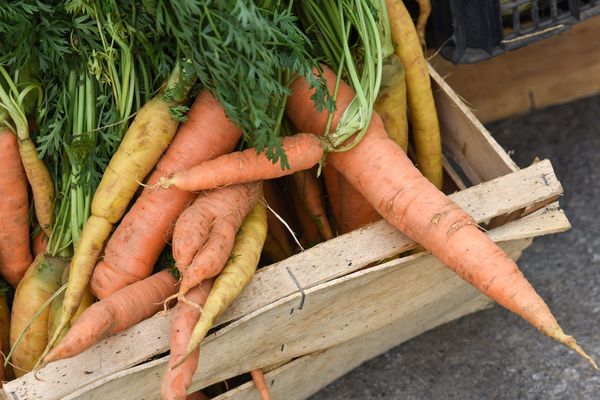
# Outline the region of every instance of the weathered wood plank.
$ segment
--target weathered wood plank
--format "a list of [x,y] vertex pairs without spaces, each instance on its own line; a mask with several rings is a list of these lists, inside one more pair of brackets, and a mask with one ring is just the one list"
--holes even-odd
[[[354,338],[382,328],[392,321],[405,318],[416,310],[421,309],[460,288],[475,293],[473,289],[429,255],[410,256],[410,261],[398,260],[325,283],[309,290],[303,310],[289,313],[301,298],[298,294],[287,297],[229,325],[207,338],[201,350],[200,367],[189,390],[193,391],[264,365],[325,349]],[[159,399],[160,375],[166,366],[167,356],[155,361],[114,374],[76,392],[64,399],[104,400],[108,398],[147,399]],[[520,241],[502,242],[502,247],[510,254],[527,245]]]
[[476,117],[483,122],[489,122],[514,115],[526,113],[539,108],[570,101],[600,93],[600,18],[592,18],[574,26],[571,30],[557,36],[475,64],[454,65],[439,56],[434,57],[431,62],[434,67],[448,83],[465,101],[471,107]]
[[490,180],[515,171],[518,169],[514,162],[477,119],[470,110],[434,69],[429,66],[438,117],[442,133],[442,140],[444,147],[448,149],[467,177],[474,184]]
[[[257,367],[328,347],[342,341],[377,328],[396,318],[401,318],[407,313],[420,308],[453,289],[454,285],[469,287],[430,256],[421,255],[401,259],[323,284],[308,290],[304,310],[291,312],[301,299],[297,293],[268,306],[229,325],[208,338],[203,345],[201,364],[206,368],[198,373],[194,389],[231,377]],[[127,397],[136,398],[152,398],[151,380],[157,381],[167,358],[163,358],[113,375],[82,389],[71,398],[81,398],[98,399],[112,395],[125,386],[135,385],[121,394]],[[530,235],[542,234],[544,230],[527,221],[526,225],[531,227]],[[488,232],[493,239],[507,237],[506,231],[498,230],[498,237],[494,231]],[[263,337],[266,325],[270,328],[268,337]],[[512,225],[516,227],[522,221],[513,221]],[[236,354],[233,360],[227,358],[232,354]],[[142,382],[141,387],[133,382]],[[513,241],[504,245],[510,246]]]
[[[487,307],[492,304],[488,298],[477,292],[460,287],[421,309],[415,310],[405,317],[390,323],[383,328],[340,344],[326,350],[310,354],[294,360],[266,374],[266,380],[273,399],[304,399],[366,361],[406,341],[438,326]],[[216,397],[212,400],[261,400],[253,382],[249,382]]]
[[[250,285],[228,312],[220,319],[220,323],[233,320],[298,291],[288,272],[292,271],[304,287],[308,288],[336,277],[347,274],[372,262],[396,254],[412,246],[413,242],[382,221],[364,229],[341,236],[258,272]],[[59,397],[113,373],[123,370],[168,350],[167,333],[171,315],[153,317],[120,334],[107,339],[77,357],[76,361],[66,360],[53,363],[38,373],[47,382],[39,382],[29,375],[5,385],[4,391],[17,391],[22,382],[40,393],[56,392]],[[562,192],[560,184],[554,175],[549,162],[544,161],[513,174],[491,181],[452,195],[453,199],[480,221],[515,210]],[[69,370],[69,384],[65,386],[61,376]]]

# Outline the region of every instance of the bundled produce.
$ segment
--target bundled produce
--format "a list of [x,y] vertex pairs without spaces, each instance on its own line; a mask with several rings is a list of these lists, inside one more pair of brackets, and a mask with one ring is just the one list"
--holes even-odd
[[[429,1],[419,0],[420,12],[416,28],[401,0],[210,1],[198,0],[176,3],[160,0],[126,2],[91,0],[24,0],[0,4],[0,160],[0,210],[6,219],[0,227],[0,275],[16,289],[10,317],[10,355],[17,377],[49,362],[75,356],[104,338],[132,326],[176,302],[171,325],[171,352],[160,390],[164,399],[184,399],[199,363],[200,345],[217,321],[250,282],[261,260],[279,261],[304,248],[383,218],[422,246],[470,284],[544,333],[596,364],[560,326],[545,303],[506,254],[481,231],[472,218],[439,190],[442,184],[441,141],[427,64],[422,51]],[[0,344],[7,353],[8,307],[0,300]],[[270,397],[261,368],[249,371],[263,400]],[[166,266],[158,256],[172,254],[174,265]],[[36,35],[27,27],[40,25]]]
[[[174,315],[171,331],[172,351],[168,366],[169,369],[163,378],[162,389],[163,398],[170,399],[181,399],[191,382],[191,377],[196,369],[198,361],[198,346],[219,317],[237,297],[250,281],[257,267],[267,231],[266,211],[264,206],[261,202],[257,202],[244,220],[235,239],[230,259],[210,286],[201,286],[189,292],[188,299],[194,301],[194,296],[202,300],[201,316],[198,316],[198,310],[182,306]],[[192,317],[179,320],[179,316],[185,313],[191,313]],[[207,297],[203,297],[202,290],[211,290]]]

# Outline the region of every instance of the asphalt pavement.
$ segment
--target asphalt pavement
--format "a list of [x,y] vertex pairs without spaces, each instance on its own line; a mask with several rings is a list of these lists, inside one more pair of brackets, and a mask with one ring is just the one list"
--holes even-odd
[[[403,399],[407,400],[438,399],[517,399],[521,400],[554,399],[584,400],[600,399],[600,374],[575,354],[541,335],[522,320],[497,305],[490,309],[475,313],[437,328],[407,342],[367,362],[317,393],[312,399]],[[525,252],[519,262],[521,269],[548,304],[566,332],[574,335],[592,356],[600,361],[600,96],[532,112],[487,126],[496,140],[509,152],[520,167],[526,167],[536,157],[550,159],[566,193],[559,201],[573,227],[567,232],[539,238]]]

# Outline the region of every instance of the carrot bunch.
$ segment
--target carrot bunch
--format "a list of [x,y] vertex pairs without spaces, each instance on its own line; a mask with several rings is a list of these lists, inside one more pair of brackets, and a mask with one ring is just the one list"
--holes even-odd
[[[250,281],[261,262],[276,262],[315,244],[383,218],[424,247],[466,281],[550,337],[578,352],[596,367],[595,363],[562,329],[542,299],[511,260],[481,232],[473,220],[439,190],[442,180],[440,132],[422,46],[422,30],[428,9],[424,0],[417,30],[401,0],[338,0],[285,2],[227,0],[200,5],[185,1],[178,9],[159,1],[155,6],[92,2],[82,7],[70,1],[49,9],[41,2],[29,12],[0,13],[21,22],[55,21],[78,39],[79,48],[54,48],[51,61],[36,53],[0,66],[0,155],[5,168],[0,169],[0,209],[7,221],[0,228],[0,273],[16,290],[11,326],[12,358],[18,375],[50,362],[75,356],[108,335],[115,334],[174,304],[169,364],[160,389],[164,399],[184,399],[198,365],[201,342]],[[35,242],[47,241],[33,261],[30,248],[33,223],[41,227]],[[250,371],[263,398],[270,397],[261,370]],[[170,264],[158,260],[161,253],[173,255]],[[12,44],[2,43],[0,51],[14,51]],[[35,221],[30,221],[29,207],[35,209]],[[4,35],[17,35],[16,27]],[[66,39],[49,35],[49,41]]]

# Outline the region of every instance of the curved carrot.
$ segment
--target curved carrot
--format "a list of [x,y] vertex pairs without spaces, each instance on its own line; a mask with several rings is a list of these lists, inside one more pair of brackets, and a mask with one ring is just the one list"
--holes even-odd
[[[174,188],[166,190],[152,190],[146,187],[142,193],[120,223],[108,242],[103,257],[94,270],[91,283],[92,292],[100,299],[104,298],[127,285],[149,276],[156,261],[165,244],[171,239],[172,231],[176,219],[189,203],[195,198],[195,194]],[[242,132],[228,120],[220,103],[207,91],[203,89],[196,99],[187,115],[188,119],[179,128],[172,142],[152,173],[147,183],[152,186],[162,176],[190,168],[199,163],[232,151]]]
[[439,125],[432,93],[427,63],[424,57],[415,28],[410,15],[406,9],[402,0],[386,0],[392,36],[396,53],[403,65],[405,71],[408,106],[410,112],[409,116],[415,144],[416,156],[416,164],[426,178],[430,180],[438,189],[442,187],[441,143]]
[[[183,302],[178,302],[174,309],[171,325],[170,342],[170,355],[168,365],[162,379],[161,390],[162,400],[181,400],[185,399],[187,390],[191,384],[193,375],[196,370],[199,359],[199,348],[178,367],[173,369],[171,368],[175,363],[179,362],[187,347],[193,329],[200,316],[199,309],[190,304]],[[186,296],[188,300],[197,304],[203,306],[211,290],[213,283],[212,279],[204,280],[201,285],[194,288],[189,291]]]
[[[405,154],[388,136],[379,117],[375,114],[367,131],[357,146],[346,152],[331,153],[327,160],[354,185],[389,223],[423,246],[442,262],[465,280],[502,306],[519,315],[544,334],[574,350],[584,357],[597,368],[596,364],[581,348],[572,337],[565,334],[547,306],[511,259],[481,231],[471,217],[422,176]],[[286,111],[288,116],[299,129],[306,132],[324,132],[329,116],[326,112],[319,112],[312,105],[311,97],[313,93],[305,79],[297,79],[292,85],[292,95],[288,98]],[[337,108],[333,116],[334,128],[353,96],[352,88],[340,81],[336,100]],[[331,91],[337,77],[330,69],[324,68],[323,74]]]
[[39,157],[36,147],[29,137],[25,139],[19,139],[19,150],[21,158],[32,192],[37,219],[42,229],[48,237],[50,237],[53,221],[54,186],[49,172],[45,164]]
[[84,225],[79,242],[72,259],[68,285],[64,297],[60,318],[57,329],[51,338],[45,353],[51,348],[78,308],[95,266],[100,252],[115,223],[122,217],[130,201],[139,187],[139,183],[154,166],[172,139],[179,123],[172,119],[169,108],[172,103],[163,101],[160,97],[155,97],[141,108],[126,133],[119,147],[109,163],[94,195],[91,207],[91,215]]
[[92,305],[73,321],[71,328],[59,343],[42,360],[43,364],[62,359],[73,357],[87,349],[105,337],[122,331],[153,315],[163,309],[163,301],[177,291],[177,281],[169,269],[165,269],[145,279],[128,286],[117,291],[110,296]]
[[260,395],[261,400],[270,400],[271,398],[262,368],[258,368],[251,371],[251,376],[254,383]]
[[304,206],[304,207],[317,227],[320,235],[323,240],[329,240],[334,237],[332,228],[327,217],[324,205],[320,186],[315,174],[313,171],[298,171],[292,175],[293,181]]
[[287,175],[292,171],[300,171],[311,167],[321,160],[323,153],[323,146],[320,139],[313,134],[300,133],[293,136],[282,138],[282,146],[288,159],[290,170],[282,170],[280,165],[268,160],[264,152],[257,155],[255,148],[250,148],[243,151],[227,154],[210,161],[206,161],[190,169],[161,178],[159,182],[162,187],[167,188],[173,186],[185,191],[196,191],[212,189],[234,184],[244,183],[264,179],[263,171],[267,170],[273,173],[269,178],[275,178]]
[[[48,337],[47,332],[48,316],[50,311],[49,307],[45,309],[34,319],[35,315],[51,297],[61,285],[61,277],[67,263],[64,259],[49,257],[39,254],[34,260],[16,289],[11,316],[10,338],[11,346],[16,346],[12,353],[12,362],[16,376],[20,377],[33,369],[47,344]],[[26,326],[33,320],[33,322],[26,331]],[[17,339],[23,335],[18,345]]]
[[211,191],[198,197],[192,205],[185,210],[177,220],[173,236],[173,243],[172,248],[177,267],[181,274],[181,280],[179,292],[180,296],[185,295],[189,290],[202,282],[219,274],[225,265],[233,247],[236,234],[246,215],[258,201],[261,191],[261,185],[259,181],[246,184],[229,186]]
[[178,360],[172,364],[171,368],[175,369],[197,350],[199,345],[218,318],[233,302],[251,280],[256,270],[267,233],[266,211],[262,203],[258,202],[245,219],[236,236],[230,259],[215,280],[213,287],[203,307],[201,316],[196,324],[190,337],[186,352]]
[[29,216],[28,211],[29,207],[27,181],[19,153],[17,139],[9,130],[0,130],[0,137],[0,254],[0,273],[11,286],[15,287],[25,273],[32,261],[29,240]]

